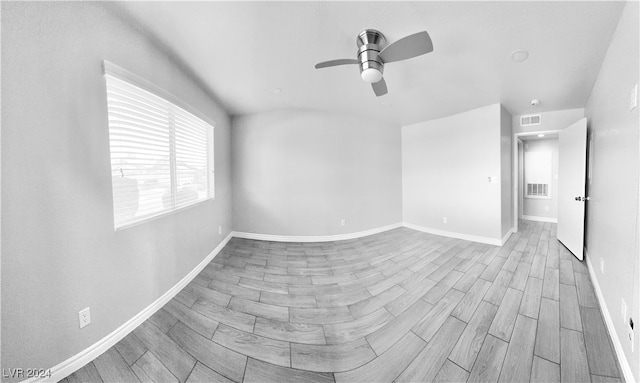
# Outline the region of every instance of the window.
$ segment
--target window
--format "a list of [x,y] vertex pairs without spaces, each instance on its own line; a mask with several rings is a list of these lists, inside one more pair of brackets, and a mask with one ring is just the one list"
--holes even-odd
[[112,176],[114,223],[117,229],[209,199],[214,197],[213,148],[213,127],[169,100],[166,94],[112,64],[105,62],[105,67]]

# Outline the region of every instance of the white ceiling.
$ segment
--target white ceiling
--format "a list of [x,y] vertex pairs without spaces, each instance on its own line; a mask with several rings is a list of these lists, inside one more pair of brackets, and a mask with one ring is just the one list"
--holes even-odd
[[[364,115],[402,125],[433,119],[500,102],[514,115],[527,113],[584,107],[623,7],[624,2],[395,2],[123,2],[115,6],[131,22],[156,39],[188,66],[233,115],[283,109],[308,109]],[[364,28],[378,29],[392,42],[407,35],[424,30],[430,34],[434,45],[434,52],[410,60],[386,64],[384,74],[390,94],[376,98],[369,85],[360,79],[357,65],[315,70],[314,63],[337,58],[356,58],[355,36]],[[509,55],[516,48],[529,51],[528,61],[514,64]],[[538,107],[529,105],[532,98],[541,99]],[[283,89],[278,95],[271,92],[274,88]]]

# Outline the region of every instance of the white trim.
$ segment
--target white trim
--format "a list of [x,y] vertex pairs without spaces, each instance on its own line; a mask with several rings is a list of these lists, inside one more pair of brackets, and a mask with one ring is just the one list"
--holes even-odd
[[[515,150],[513,150],[513,159],[515,179],[517,186],[513,189],[517,191],[515,198],[513,198],[513,205],[514,209],[513,213],[515,221],[515,226],[516,230],[513,232],[518,232],[518,219],[523,218],[518,216],[519,201],[519,197],[522,193],[524,196],[524,190],[520,190],[518,181],[519,177],[518,152],[518,141],[520,141],[523,145],[522,149],[524,154],[524,141],[521,140],[521,137],[527,136],[531,136],[536,135],[541,133],[548,134],[553,134],[558,133],[562,130],[558,129],[552,130],[544,130],[525,132],[513,133],[513,141],[512,145]],[[524,184],[524,177],[523,182]]]
[[632,383],[636,381],[634,377],[630,366],[623,349],[619,338],[616,332],[614,324],[598,282],[586,248],[583,249],[586,256],[586,261],[590,276],[604,319],[606,325],[616,353],[623,374],[626,382]]
[[516,232],[515,228],[513,227],[509,229],[509,230],[501,240],[501,244],[500,246],[504,245],[512,234]]
[[107,60],[103,60],[103,74],[115,77],[121,80],[129,82],[136,86],[145,90],[172,103],[199,118],[213,127],[215,127],[215,121],[207,115],[201,112],[170,92],[143,77],[136,74],[113,63]]
[[527,220],[543,222],[546,222],[557,223],[557,218],[546,217],[534,216],[527,215],[523,215],[522,218],[522,219]]
[[44,379],[31,378],[23,382],[56,382],[61,380],[90,362],[113,346],[150,317],[170,300],[197,276],[225,246],[232,237],[231,232],[209,255],[188,274],[175,285],[155,301],[111,333],[94,344],[79,353],[51,368],[51,377]]
[[396,223],[390,225],[353,233],[321,236],[288,236],[280,235],[262,234],[243,232],[232,232],[232,236],[239,238],[260,240],[280,242],[324,242],[354,239],[363,237],[402,227],[403,223]]
[[471,235],[461,233],[445,231],[426,227],[404,222],[402,226],[412,229],[432,234],[448,237],[489,244],[498,246],[502,246],[506,240],[512,233],[512,229],[511,228],[505,237],[506,238],[500,239]]

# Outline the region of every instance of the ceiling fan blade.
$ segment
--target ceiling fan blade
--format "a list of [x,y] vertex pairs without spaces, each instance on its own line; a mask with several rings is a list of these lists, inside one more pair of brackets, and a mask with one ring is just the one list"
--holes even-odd
[[428,53],[433,51],[433,45],[430,36],[425,30],[421,32],[407,36],[393,43],[386,47],[380,52],[379,56],[384,63],[394,62],[411,58]]
[[372,83],[372,87],[377,97],[379,97],[388,93],[386,83],[383,77],[379,82],[376,83]]
[[361,63],[357,60],[353,59],[335,59],[337,60],[332,60],[319,63],[315,65],[315,68],[318,69],[335,66],[344,65],[354,64],[358,64]]

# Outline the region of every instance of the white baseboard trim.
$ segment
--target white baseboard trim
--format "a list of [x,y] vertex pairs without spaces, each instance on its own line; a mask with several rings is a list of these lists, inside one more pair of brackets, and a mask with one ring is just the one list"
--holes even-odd
[[504,245],[507,241],[511,235],[515,233],[515,228],[513,227],[509,229],[509,230],[501,240],[501,244],[500,246]]
[[524,215],[523,214],[522,219],[527,220],[543,222],[557,223],[557,218],[544,217],[536,216]]
[[505,237],[506,238],[500,239],[471,235],[461,233],[445,231],[426,227],[404,222],[402,226],[412,229],[432,234],[448,237],[489,244],[498,246],[502,246],[506,240],[511,234],[512,230],[509,231]]
[[281,242],[324,242],[354,239],[363,237],[402,227],[402,223],[396,223],[390,225],[353,233],[321,236],[288,236],[280,235],[262,234],[242,232],[232,232],[232,236],[239,238],[259,240]]
[[155,301],[111,333],[94,344],[79,353],[51,368],[51,377],[41,379],[31,378],[23,382],[57,382],[73,373],[109,349],[131,332],[150,317],[170,300],[197,276],[225,246],[233,236],[229,234],[209,255],[188,274],[175,285]]
[[595,272],[586,248],[584,250],[587,266],[594,289],[601,308],[602,313],[616,353],[625,381],[631,383],[636,382],[634,377],[632,371],[621,344],[620,339],[617,335],[613,321],[596,277]]

